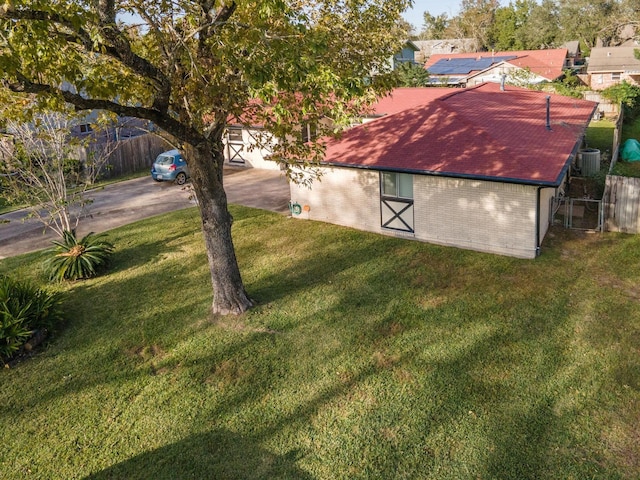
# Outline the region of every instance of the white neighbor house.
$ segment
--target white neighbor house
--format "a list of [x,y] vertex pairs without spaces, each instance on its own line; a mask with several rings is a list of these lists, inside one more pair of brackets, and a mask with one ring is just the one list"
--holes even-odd
[[536,258],[552,217],[552,199],[563,188],[584,137],[584,132],[596,108],[597,103],[508,86],[503,91],[498,84],[487,83],[467,89],[416,89],[412,100],[407,88],[397,92],[398,101],[383,99],[380,103],[396,104],[390,113],[344,132],[341,139],[328,139],[321,181],[315,181],[311,189],[291,184],[292,213],[295,218],[317,220],[373,232],[463,248],[524,258]]
[[557,49],[474,53],[468,54],[436,54],[431,56],[425,65],[430,74],[430,82],[435,85],[443,84],[465,86],[473,86],[488,82],[500,82],[503,74],[519,85],[534,84],[553,81],[563,76],[563,69],[568,67],[567,48]]

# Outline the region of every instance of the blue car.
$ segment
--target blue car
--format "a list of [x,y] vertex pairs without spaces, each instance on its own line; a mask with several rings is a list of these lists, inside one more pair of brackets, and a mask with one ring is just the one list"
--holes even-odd
[[152,178],[156,181],[174,181],[179,185],[184,185],[189,175],[189,170],[186,162],[179,151],[175,149],[161,153],[152,164],[151,172]]

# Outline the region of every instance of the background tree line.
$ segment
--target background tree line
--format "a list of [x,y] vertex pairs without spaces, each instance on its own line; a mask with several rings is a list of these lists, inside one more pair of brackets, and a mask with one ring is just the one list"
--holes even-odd
[[425,40],[451,38],[473,38],[476,42],[479,50],[515,50],[548,48],[557,47],[568,41],[579,40],[583,50],[590,50],[600,40],[603,46],[612,46],[619,45],[634,37],[639,22],[640,0],[541,0],[539,4],[534,0],[515,0],[504,6],[500,6],[498,0],[461,0],[459,15],[449,17],[446,13],[435,15],[424,11],[424,22],[419,33],[410,30],[413,39]]

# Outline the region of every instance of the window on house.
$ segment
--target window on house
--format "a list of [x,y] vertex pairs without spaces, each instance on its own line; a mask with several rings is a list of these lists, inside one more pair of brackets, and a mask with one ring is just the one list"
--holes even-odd
[[317,126],[314,124],[305,124],[302,128],[302,142],[305,143],[316,139],[317,137]]
[[621,78],[621,73],[617,72],[619,73],[612,73],[611,76],[611,80],[614,81],[619,81]]
[[243,142],[243,138],[242,129],[238,127],[232,127],[228,128],[228,138],[229,142],[232,142],[239,143]]
[[382,193],[384,197],[408,199],[413,199],[413,176],[409,174],[398,173],[394,172],[382,172]]
[[414,233],[414,212],[413,189],[413,176],[409,174],[405,174],[393,172],[382,172],[380,176],[380,202],[381,224],[382,228],[387,229],[410,233]]
[[79,124],[80,132],[81,133],[88,133],[92,131],[92,128],[90,124],[81,124],[80,126]]

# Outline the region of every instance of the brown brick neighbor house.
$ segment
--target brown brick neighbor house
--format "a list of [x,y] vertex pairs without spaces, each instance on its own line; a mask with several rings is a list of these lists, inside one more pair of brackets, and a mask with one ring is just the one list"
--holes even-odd
[[634,85],[640,85],[640,60],[635,57],[635,52],[640,47],[634,46],[621,46],[617,47],[596,47],[592,49],[589,58],[587,69],[590,87],[594,90],[602,90],[624,81]]

